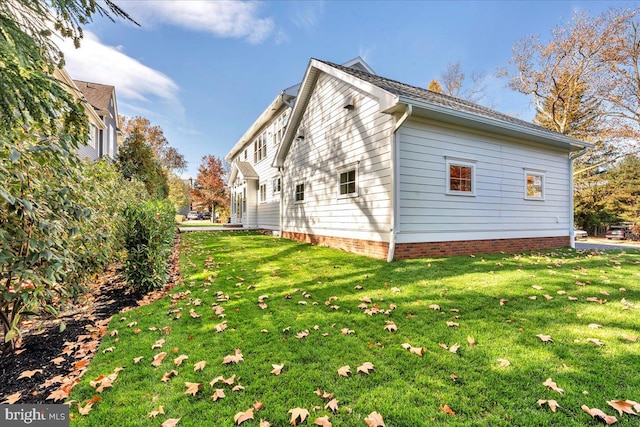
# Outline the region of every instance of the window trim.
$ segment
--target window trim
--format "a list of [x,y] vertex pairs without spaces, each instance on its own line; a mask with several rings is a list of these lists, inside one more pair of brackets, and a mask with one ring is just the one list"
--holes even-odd
[[[476,177],[476,166],[477,162],[476,160],[457,158],[455,157],[445,156],[445,168],[446,180],[445,184],[446,188],[446,194],[449,195],[471,197],[475,197],[477,184]],[[453,166],[467,167],[471,168],[471,192],[455,190],[451,190],[451,184],[450,167]]]
[[[259,195],[259,203],[262,204],[266,203],[267,201],[267,184],[265,183],[259,185],[258,193]],[[264,188],[264,193],[263,191]]]
[[[524,200],[539,201],[545,201],[546,191],[546,171],[527,168],[524,168],[523,171],[524,195]],[[528,195],[528,176],[538,176],[542,178],[541,187],[541,197],[531,196]]]
[[[276,176],[278,177],[274,177],[272,181],[272,194],[277,195],[277,194],[281,194],[282,186],[282,181],[280,176]],[[276,181],[277,183],[277,190],[276,187]]]
[[[337,169],[337,186],[336,190],[338,199],[344,199],[358,197],[359,195],[359,161],[343,166]],[[355,192],[349,193],[341,194],[341,175],[349,172],[354,169],[355,174],[355,178],[354,182],[355,186]]]
[[[305,189],[306,191],[305,181],[299,181],[294,184],[294,204],[304,204],[306,200],[305,197]],[[299,195],[298,188],[301,184],[302,186],[302,190],[301,195],[302,193],[302,199],[300,200],[297,199],[298,193]]]

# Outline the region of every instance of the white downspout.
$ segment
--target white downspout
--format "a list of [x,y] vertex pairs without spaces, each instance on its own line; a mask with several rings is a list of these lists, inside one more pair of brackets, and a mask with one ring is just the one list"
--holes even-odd
[[284,199],[283,195],[284,191],[283,170],[283,167],[278,167],[278,174],[280,181],[280,189],[279,212],[279,236],[277,237],[283,238],[283,223],[284,215],[283,211]]
[[397,120],[395,124],[391,141],[390,163],[391,171],[391,181],[390,220],[391,222],[387,260],[389,262],[393,261],[395,252],[395,248],[399,223],[398,216],[399,199],[400,199],[398,188],[399,184],[399,169],[397,166],[399,155],[399,144],[397,130],[403,125],[406,120],[412,113],[412,105],[408,104],[405,112],[401,118]]
[[584,148],[576,153],[569,156],[569,188],[570,192],[569,201],[569,225],[570,247],[575,249],[574,221],[574,197],[573,160],[585,154],[588,149]]

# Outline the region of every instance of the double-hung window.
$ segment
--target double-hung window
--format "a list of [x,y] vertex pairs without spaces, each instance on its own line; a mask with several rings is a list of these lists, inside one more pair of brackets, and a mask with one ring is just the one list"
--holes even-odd
[[267,200],[267,189],[266,191],[267,186],[266,184],[262,184],[260,186],[259,185],[260,203],[265,203]]
[[295,203],[303,203],[305,199],[305,186],[304,182],[300,182],[295,185],[295,190],[294,197]]

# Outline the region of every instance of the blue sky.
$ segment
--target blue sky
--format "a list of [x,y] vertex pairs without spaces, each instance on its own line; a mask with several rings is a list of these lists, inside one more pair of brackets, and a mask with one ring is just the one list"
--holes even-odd
[[183,176],[195,178],[202,156],[209,154],[222,158],[281,90],[301,81],[311,57],[341,63],[360,55],[380,75],[424,88],[450,64],[458,61],[467,75],[476,70],[486,72],[487,104],[500,111],[526,119],[534,117],[529,98],[509,91],[504,80],[493,77],[497,68],[508,66],[512,47],[521,38],[537,34],[547,39],[554,26],[566,23],[577,10],[597,14],[612,6],[625,7],[633,4],[621,2],[577,1],[297,1],[236,2],[197,0],[116,0],[142,27],[137,27],[121,21],[114,23],[98,16],[85,30],[85,39],[78,51],[67,43],[63,44],[67,60],[67,69],[73,78],[115,85],[120,115],[143,115],[162,128],[170,143],[186,157],[189,165]]

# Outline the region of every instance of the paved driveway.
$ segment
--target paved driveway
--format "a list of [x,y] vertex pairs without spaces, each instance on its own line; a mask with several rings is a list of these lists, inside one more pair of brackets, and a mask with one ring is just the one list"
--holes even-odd
[[584,240],[576,241],[576,249],[585,249],[608,250],[619,250],[636,251],[640,250],[640,242],[627,241],[609,240],[602,238],[591,238]]

